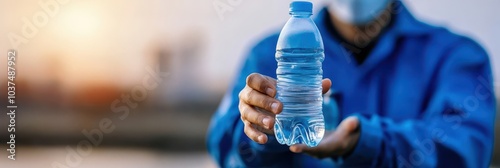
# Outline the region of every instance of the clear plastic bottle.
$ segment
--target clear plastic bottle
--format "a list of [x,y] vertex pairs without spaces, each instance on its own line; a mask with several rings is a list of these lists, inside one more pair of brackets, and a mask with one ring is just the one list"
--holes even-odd
[[277,99],[283,103],[283,110],[281,114],[276,115],[276,122],[274,126],[275,135],[279,143],[289,145],[301,143],[311,147],[317,146],[324,136],[325,128],[324,117],[322,111],[322,87],[321,83],[323,74],[322,67],[322,63],[324,59],[324,52],[323,42],[319,31],[310,16],[312,15],[312,3],[303,1],[295,1],[290,4],[290,13],[291,17],[281,31],[276,48],[276,58],[278,65],[276,72],[277,76]]

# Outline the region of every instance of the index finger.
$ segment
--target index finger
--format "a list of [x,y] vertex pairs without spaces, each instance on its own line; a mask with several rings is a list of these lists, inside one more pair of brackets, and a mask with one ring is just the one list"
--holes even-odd
[[271,97],[274,97],[276,93],[276,80],[270,77],[265,76],[257,73],[253,73],[249,75],[246,80],[247,85],[255,90],[256,90]]

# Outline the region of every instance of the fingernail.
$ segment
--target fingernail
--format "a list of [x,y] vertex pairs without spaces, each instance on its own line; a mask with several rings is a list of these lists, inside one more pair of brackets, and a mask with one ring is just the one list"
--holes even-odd
[[264,125],[266,128],[266,129],[270,129],[271,121],[272,120],[268,117],[267,117],[262,120],[262,121]]
[[264,143],[264,135],[260,135],[258,138],[258,140],[260,143]]
[[295,153],[300,153],[301,152],[299,148],[295,146],[291,146],[293,147],[290,147],[290,150]]
[[278,103],[274,102],[273,104],[272,102],[271,108],[273,112],[277,112],[278,110]]
[[267,88],[266,90],[266,94],[270,96],[273,96],[274,90],[270,88]]

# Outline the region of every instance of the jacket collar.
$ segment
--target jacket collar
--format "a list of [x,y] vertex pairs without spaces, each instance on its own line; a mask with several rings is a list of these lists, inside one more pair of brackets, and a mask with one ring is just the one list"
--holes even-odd
[[[424,35],[429,33],[435,28],[419,21],[413,17],[401,1],[395,0],[393,6],[393,14],[391,18],[392,20],[389,26],[385,28],[379,37],[377,43],[363,64],[359,65],[354,60],[351,55],[345,55],[346,53],[345,48],[340,45],[339,40],[329,33],[328,28],[326,24],[332,24],[328,17],[329,13],[325,7],[320,11],[315,19],[318,28],[322,34],[325,46],[325,50],[334,50],[332,53],[334,54],[335,60],[339,61],[343,60],[352,65],[356,69],[363,72],[367,72],[371,70],[390,55],[396,45],[397,40],[402,37]],[[345,51],[336,51],[335,48],[339,48]]]

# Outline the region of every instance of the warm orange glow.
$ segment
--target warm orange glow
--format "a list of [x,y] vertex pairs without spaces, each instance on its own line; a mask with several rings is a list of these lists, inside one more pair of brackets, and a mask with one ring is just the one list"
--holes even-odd
[[76,5],[68,5],[67,8],[63,8],[58,15],[54,20],[53,27],[59,35],[76,40],[83,38],[91,38],[97,36],[97,34],[103,26],[102,23],[104,22],[100,19],[103,17],[101,12],[94,7],[93,6],[84,4],[80,5],[74,4]]

